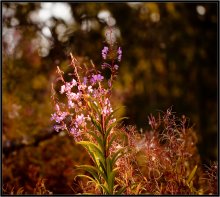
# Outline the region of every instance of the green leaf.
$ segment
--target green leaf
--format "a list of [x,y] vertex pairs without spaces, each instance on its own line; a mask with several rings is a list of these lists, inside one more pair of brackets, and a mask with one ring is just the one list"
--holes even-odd
[[190,183],[192,180],[195,174],[197,169],[197,165],[195,165],[194,169],[193,169],[188,178],[186,182],[189,186],[190,184]]
[[103,163],[104,167],[105,166],[105,162],[104,155],[103,151],[98,147],[95,143],[87,141],[79,141],[81,142],[77,142],[77,144],[80,144],[86,148],[91,155],[93,155],[93,159],[94,158],[97,165],[99,168],[99,161]]
[[86,148],[86,149],[91,155],[94,160],[95,163],[97,167],[96,169],[99,174],[107,181],[107,176],[106,178],[107,171],[106,173],[106,169],[105,165],[106,166],[103,152],[100,149],[97,145],[91,142],[87,141],[79,141],[81,142],[77,142],[77,144],[80,144]]
[[119,119],[112,123],[107,127],[107,131],[106,131],[104,140],[106,141],[107,138],[109,134],[113,127],[115,127],[121,120],[126,119],[127,119],[127,117],[123,117]]
[[118,108],[114,110],[113,109],[113,113],[112,111],[108,116],[106,120],[106,124],[107,126],[109,122],[115,113],[120,109],[126,106],[122,106]]
[[129,117],[122,117],[116,120],[117,124],[118,123],[123,120],[125,119],[129,119]]
[[[95,101],[97,100],[94,100],[90,95],[90,100],[92,100],[88,102],[89,107],[93,109],[100,115],[101,115],[100,110],[99,110],[101,107],[98,102]],[[94,101],[95,102],[97,103],[95,105]]]
[[117,123],[115,123],[115,124],[109,127],[108,128],[104,136],[104,141],[106,142],[107,139],[109,134],[111,131],[113,127],[117,125]]
[[103,153],[104,151],[103,140],[101,136],[99,136],[95,133],[92,131],[88,131],[90,132],[86,132],[88,133],[96,140],[98,144],[102,151]]
[[[108,189],[104,184],[100,184],[100,186],[104,189],[102,190],[105,191],[105,194],[109,195],[110,194],[111,194]],[[104,193],[103,191],[103,195]]]
[[102,135],[102,129],[101,125],[98,121],[97,122],[93,116],[91,116],[91,120],[93,124]]
[[[93,161],[98,167],[99,164],[99,162],[98,164],[96,158],[94,154],[87,146],[83,145],[82,145],[88,152],[90,156],[90,158],[91,156]],[[79,144],[79,142],[76,142],[76,144]]]
[[105,175],[106,176],[102,178],[106,179],[104,180],[107,181],[107,174],[106,167],[101,163],[103,162],[100,162],[100,166],[102,171]]
[[77,177],[87,178],[96,184],[97,184],[97,181],[93,178],[89,176],[85,175],[76,175],[75,179]]
[[107,148],[106,149],[108,153],[109,151],[109,150],[112,144],[116,138],[117,136],[114,134],[107,144]]
[[75,167],[79,168],[77,169],[82,169],[90,173],[94,178],[95,179],[98,181],[96,182],[101,184],[102,183],[100,177],[99,179],[99,175],[103,177],[105,181],[106,180],[107,182],[107,178],[105,174],[101,171],[100,170],[100,169],[93,167],[95,166],[87,165],[80,165]]
[[108,177],[112,170],[111,160],[112,159],[108,157],[106,160],[107,168],[107,177]]
[[110,193],[113,194],[114,182],[116,173],[116,169],[112,171],[111,171],[109,175],[108,176],[108,185]]
[[124,153],[122,152],[126,149],[125,148],[126,147],[121,148],[112,155],[112,160],[111,158],[112,164],[112,166],[114,166],[116,161],[121,157],[124,156],[122,155],[126,153],[124,151]]
[[116,126],[117,124],[117,122],[112,123],[109,127],[108,127],[106,132],[104,136],[104,141],[106,142],[107,139],[110,132],[111,132],[112,128]]
[[94,111],[100,115],[100,110],[98,110],[102,108],[101,107],[99,103],[99,101],[98,103],[96,99],[93,99],[95,98],[88,95],[88,99],[89,97],[87,104],[88,102],[89,107],[94,110]]
[[118,190],[115,194],[115,195],[119,195],[123,194],[124,190],[125,191],[128,186],[124,186]]
[[81,169],[86,171],[92,175],[94,179],[98,181],[98,183],[101,183],[101,181],[98,175],[98,171],[99,172],[94,166],[88,165],[76,165],[77,169]]
[[117,168],[113,169],[112,168],[112,161],[110,157],[109,156],[106,160],[107,166],[107,176],[108,180],[107,181],[109,190],[111,193],[112,195],[113,193],[114,183],[116,171],[117,171]]

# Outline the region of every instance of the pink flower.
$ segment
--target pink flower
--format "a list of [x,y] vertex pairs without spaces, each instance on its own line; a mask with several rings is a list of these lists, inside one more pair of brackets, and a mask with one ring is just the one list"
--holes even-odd
[[99,74],[97,75],[92,75],[92,79],[91,77],[90,81],[93,85],[94,84],[97,82],[99,82],[103,80],[105,78],[101,75]]
[[77,115],[76,118],[76,125],[80,126],[81,125],[83,124],[85,119],[84,114],[80,114],[82,115]]
[[102,114],[106,116],[107,115],[108,115],[112,112],[113,112],[112,108],[107,106],[104,106],[103,111],[102,109]]
[[56,111],[60,111],[60,108],[58,104],[55,105]]
[[79,93],[74,93],[72,92],[67,94],[68,100],[75,100],[76,101],[80,98],[81,94]]
[[70,129],[70,133],[74,136],[75,141],[79,141],[81,136],[80,134],[80,130],[77,128],[73,127]]
[[108,47],[105,46],[102,51],[102,55],[103,59],[106,59],[108,51]]
[[73,87],[72,83],[70,83],[66,82],[65,88],[65,92],[70,92],[72,87]]
[[73,100],[68,100],[68,106],[69,108],[73,108],[75,104],[71,101]]
[[118,70],[119,66],[118,65],[114,65],[114,69],[117,70]]
[[58,132],[60,131],[58,130],[63,130],[67,129],[66,126],[67,125],[54,125],[54,130]]
[[118,50],[118,61],[120,62],[121,61],[122,53],[121,47],[119,47]]
[[112,85],[112,83],[110,79],[108,81],[108,86],[111,87]]
[[89,86],[88,88],[88,92],[91,93],[93,92],[92,86]]
[[88,80],[87,77],[84,77],[83,80],[83,84],[86,85]]
[[61,88],[60,92],[62,95],[65,91],[65,85],[62,85]]
[[61,87],[60,93],[63,94],[65,92],[70,92],[72,88],[72,87],[77,85],[77,82],[74,78],[71,82],[67,82],[63,85]]
[[78,86],[78,90],[85,90],[87,86],[83,84]]
[[63,120],[66,118],[65,117],[69,114],[66,112],[60,112],[52,114],[51,120],[55,120],[58,124],[59,123]]
[[74,78],[71,82],[72,86],[77,86],[77,82]]
[[108,98],[107,97],[104,101],[105,106],[104,107],[102,111],[103,115],[108,115],[114,110],[112,110],[110,102]]

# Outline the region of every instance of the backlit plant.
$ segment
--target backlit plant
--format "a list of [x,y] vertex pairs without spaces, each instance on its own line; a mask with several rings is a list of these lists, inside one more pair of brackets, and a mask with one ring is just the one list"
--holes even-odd
[[[112,84],[117,72],[119,66],[115,63],[121,62],[122,52],[120,46],[116,51],[111,44],[108,48],[106,45],[102,51],[102,56],[104,60],[108,60],[108,55],[111,55],[110,59],[111,63],[104,62],[102,66],[103,69],[108,68],[111,72],[111,76],[107,83],[104,82],[104,78],[100,72],[96,68],[92,62],[92,68],[88,69],[86,66],[80,67],[77,61],[71,54],[71,67],[73,68],[72,79],[70,82],[65,81],[63,74],[59,67],[57,67],[58,79],[63,83],[60,89],[59,94],[65,94],[67,101],[67,105],[59,102],[55,96],[55,92],[54,88],[52,97],[55,105],[56,110],[51,119],[56,121],[57,124],[53,127],[56,131],[67,130],[74,138],[77,143],[82,145],[87,151],[94,163],[94,165],[81,165],[77,167],[90,173],[91,176],[83,175],[78,175],[78,176],[87,178],[94,183],[98,193],[105,194],[119,194],[123,192],[124,188],[119,188],[115,183],[115,176],[117,171],[116,164],[117,160],[122,156],[125,151],[125,148],[115,146],[115,140],[117,136],[116,124],[122,119],[117,120],[114,116],[116,110],[113,111],[110,100]],[[85,75],[80,77],[80,73],[82,70]]]
[[[52,115],[51,119],[56,122],[54,128],[57,132],[65,130],[73,137],[76,143],[83,146],[93,161],[93,165],[81,165],[75,166],[80,170],[86,171],[90,175],[84,174],[80,174],[76,177],[88,178],[87,186],[82,186],[85,193],[102,194],[173,194],[203,194],[206,192],[199,183],[201,178],[199,174],[201,170],[198,166],[200,161],[196,145],[197,141],[197,136],[193,129],[188,126],[189,121],[184,116],[177,118],[170,107],[166,112],[159,113],[158,118],[151,115],[148,118],[151,129],[143,133],[138,132],[134,126],[124,126],[118,123],[125,118],[116,119],[115,114],[117,110],[112,109],[111,100],[113,82],[116,78],[122,56],[122,51],[121,47],[115,47],[111,42],[108,46],[104,46],[102,53],[103,62],[100,68],[110,70],[111,75],[108,79],[99,71],[92,61],[90,66],[84,65],[80,65],[79,61],[70,53],[71,60],[70,64],[72,71],[70,80],[65,80],[64,72],[57,66],[58,80],[61,84],[57,94],[66,99],[65,103],[61,103],[58,98],[54,88],[52,85],[52,98],[56,111]],[[210,187],[209,193],[216,193],[216,179],[217,166],[211,172],[207,173],[206,179]]]

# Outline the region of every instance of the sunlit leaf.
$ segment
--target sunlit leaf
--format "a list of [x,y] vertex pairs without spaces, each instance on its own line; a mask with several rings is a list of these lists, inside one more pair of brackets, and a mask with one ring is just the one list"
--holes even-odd
[[192,180],[195,174],[197,169],[197,164],[193,169],[189,176],[187,180],[187,184],[191,184],[190,183]]

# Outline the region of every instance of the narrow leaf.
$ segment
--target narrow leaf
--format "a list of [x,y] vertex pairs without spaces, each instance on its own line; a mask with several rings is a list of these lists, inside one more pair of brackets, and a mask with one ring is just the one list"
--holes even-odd
[[142,183],[139,183],[136,188],[135,193],[135,195],[138,195],[142,185],[140,184]]
[[84,146],[90,153],[94,155],[95,159],[95,161],[98,165],[99,163],[98,161],[100,160],[103,164],[104,165],[105,165],[104,156],[104,154],[102,150],[94,143],[87,141],[79,141],[81,142],[77,142],[77,144],[80,144]]
[[114,135],[112,137],[107,144],[107,149],[106,147],[107,151],[108,152],[112,144],[116,138],[118,136]]
[[114,183],[116,172],[116,170],[113,170],[113,172],[112,170],[108,176],[108,184],[110,193],[113,194]]
[[102,135],[102,131],[101,124],[97,121],[95,119],[92,115],[91,117],[91,121],[93,124]]
[[88,131],[90,132],[86,132],[88,133],[96,140],[98,144],[102,151],[103,153],[104,149],[103,142],[102,138],[95,133],[91,131]]
[[[96,111],[100,116],[101,114],[99,109],[101,108],[101,107],[98,102],[95,101],[92,97],[90,97],[91,101],[88,103],[90,103],[90,107]],[[96,104],[94,103],[96,102]]]
[[87,178],[96,184],[97,184],[97,181],[91,177],[86,175],[76,175],[75,179],[77,177]]
[[190,183],[192,180],[195,174],[197,169],[197,165],[196,165],[190,174],[187,180],[187,184],[191,184]]
[[[94,154],[90,149],[90,148],[85,145],[86,144],[81,144],[83,146],[88,152],[93,161],[96,165],[97,166],[99,166],[99,163],[98,163]],[[81,143],[77,142],[76,143],[76,144],[80,144]]]
[[115,152],[112,157],[112,166],[114,166],[116,161],[119,159],[117,158],[119,158],[124,154],[126,153],[124,152],[125,153],[122,152],[126,149],[124,148],[126,147],[122,148]]
[[104,181],[107,181],[107,173],[106,168],[102,163],[101,161],[100,164],[101,169],[105,176],[102,177],[106,180]]
[[109,157],[106,159],[107,167],[107,176],[109,176],[109,174],[110,174],[112,170],[111,159]]
[[107,138],[109,134],[113,127],[115,127],[121,120],[126,119],[127,119],[127,117],[123,117],[119,119],[112,123],[108,126],[106,131],[104,140],[106,141]]
[[105,174],[101,171],[100,170],[100,169],[93,167],[95,166],[87,165],[82,165],[78,166],[75,166],[79,169],[82,169],[88,172],[101,184],[101,179],[100,181],[99,175],[102,176],[106,181],[107,179],[107,178]]
[[128,186],[124,186],[118,190],[115,194],[116,195],[122,195],[124,191],[125,191]]
[[94,166],[88,165],[76,165],[77,169],[81,169],[86,171],[91,174],[94,178],[95,179],[100,183],[101,183],[101,181],[98,175],[98,171]]
[[[99,185],[103,188],[103,191],[105,191],[105,194],[109,195],[110,194],[111,194],[106,186],[102,184]],[[104,192],[102,193],[104,194]]]

